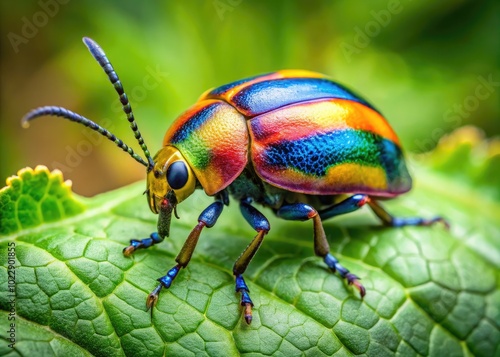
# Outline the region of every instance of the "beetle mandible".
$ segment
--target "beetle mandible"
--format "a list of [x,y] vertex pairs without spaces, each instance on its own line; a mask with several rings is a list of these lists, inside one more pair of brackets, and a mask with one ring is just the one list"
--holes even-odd
[[159,244],[169,233],[172,211],[177,218],[176,207],[198,188],[216,199],[202,213],[175,260],[177,264],[158,280],[160,284],[147,296],[146,309],[153,309],[162,288],[169,288],[181,269],[188,265],[202,230],[214,226],[230,196],[239,201],[241,213],[257,234],[235,262],[233,271],[246,323],[251,324],[253,304],[243,274],[270,229],[269,221],[252,203],[268,207],[279,217],[288,220],[304,221],[313,220],[314,253],[325,261],[327,266],[359,290],[362,298],[366,292],[358,277],[345,268],[331,253],[322,224],[322,220],[354,211],[367,204],[385,225],[397,227],[408,225],[430,225],[438,221],[448,225],[440,216],[430,219],[393,217],[379,204],[378,199],[390,198],[406,192],[411,188],[411,179],[406,167],[398,137],[379,111],[353,92],[317,73],[303,70],[283,70],[237,81],[205,92],[197,102],[177,119],[166,133],[162,147],[155,156],[151,156],[136,124],[132,109],[119,78],[103,50],[91,38],[82,38],[90,52],[104,70],[119,96],[131,128],[145,155],[145,160],[109,131],[90,120],[63,107],[45,106],[32,110],[21,120],[25,128],[30,120],[46,115],[61,117],[84,125],[106,137],[147,168],[147,199],[151,211],[159,215],[156,232],[143,239],[132,239],[123,252],[127,257],[137,250]]

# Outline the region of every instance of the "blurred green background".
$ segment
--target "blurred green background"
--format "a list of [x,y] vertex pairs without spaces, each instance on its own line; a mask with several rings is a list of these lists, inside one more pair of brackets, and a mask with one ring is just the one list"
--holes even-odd
[[324,73],[358,92],[386,115],[408,151],[421,152],[431,149],[441,136],[462,125],[473,124],[483,129],[488,136],[499,135],[500,105],[499,97],[500,81],[499,1],[428,0],[424,1],[282,1],[258,0],[160,1],[93,1],[41,0],[35,1],[1,2],[1,35],[0,180],[14,173],[20,168],[39,164],[61,169],[66,179],[71,179],[76,193],[92,195],[144,178],[144,168],[113,145],[82,127],[57,118],[42,118],[34,122],[28,130],[21,129],[20,119],[30,109],[43,105],[61,105],[107,126],[128,144],[137,148],[112,87],[81,41],[82,36],[90,36],[101,45],[114,65],[130,97],[139,126],[151,151],[155,153],[160,147],[163,135],[170,123],[207,89],[249,76],[285,68],[300,68]]

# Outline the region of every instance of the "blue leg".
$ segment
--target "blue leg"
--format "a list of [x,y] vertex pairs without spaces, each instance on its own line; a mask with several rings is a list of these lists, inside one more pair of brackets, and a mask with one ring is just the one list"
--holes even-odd
[[257,235],[238,258],[233,267],[233,273],[236,278],[236,292],[241,294],[241,300],[240,304],[245,307],[244,317],[247,324],[250,324],[252,320],[252,311],[253,303],[249,295],[249,290],[242,275],[243,274],[262,243],[264,236],[269,232],[270,228],[269,222],[265,216],[251,205],[248,201],[244,200],[240,202],[240,209],[244,217],[251,226],[257,231]]
[[130,240],[130,245],[127,247],[123,249],[123,253],[125,256],[129,256],[135,251],[139,249],[144,249],[159,243],[163,241],[164,239],[165,238],[158,236],[160,235],[156,232],[152,232],[149,238],[141,239],[140,240],[134,239]]
[[369,196],[361,194],[357,194],[352,196],[337,204],[331,206],[318,212],[322,221],[332,217],[352,212],[362,207],[365,203],[369,202]]
[[165,237],[168,237],[171,217],[171,211],[166,206],[162,206],[160,209],[157,226],[158,231],[151,234],[149,238],[141,239],[140,240],[134,239],[130,241],[130,245],[122,250],[125,256],[130,256],[134,252],[139,249],[145,249],[150,247],[163,241]]
[[338,272],[341,277],[346,279],[349,285],[354,285],[359,291],[362,298],[365,295],[366,291],[356,275],[350,273],[348,269],[342,266],[334,256],[330,254],[330,249],[322,223],[321,219],[329,218],[338,215],[351,212],[362,207],[368,200],[368,196],[359,194],[351,197],[322,211],[318,212],[312,207],[303,203],[297,203],[282,206],[276,213],[280,217],[289,220],[298,220],[303,221],[313,219],[314,237],[314,250],[316,255],[322,258],[328,267],[334,272]]
[[222,211],[224,205],[221,200],[217,200],[206,208],[200,215],[198,219],[198,223],[190,233],[176,259],[177,265],[168,271],[166,275],[158,279],[160,283],[148,296],[146,303],[148,310],[156,304],[160,292],[162,288],[169,288],[177,275],[181,269],[187,266],[192,256],[202,230],[205,227],[210,228],[215,224]]
[[407,217],[409,218],[394,217],[390,214],[375,200],[372,197],[368,202],[369,206],[383,223],[385,226],[401,227],[409,225],[412,226],[429,226],[435,223],[440,222],[448,229],[449,225],[447,221],[441,217],[436,217],[429,219],[422,218],[418,217]]

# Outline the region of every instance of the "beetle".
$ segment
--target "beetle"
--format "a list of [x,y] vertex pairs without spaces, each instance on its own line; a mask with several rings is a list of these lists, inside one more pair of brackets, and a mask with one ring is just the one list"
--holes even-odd
[[32,110],[22,120],[23,127],[29,126],[29,121],[42,116],[57,116],[82,124],[106,137],[147,168],[147,201],[152,212],[158,215],[157,231],[142,239],[132,239],[123,252],[125,256],[162,242],[169,234],[172,213],[177,217],[176,207],[197,189],[203,189],[207,195],[214,197],[214,202],[203,210],[175,260],[177,264],[166,273],[146,299],[146,307],[152,311],[163,288],[169,288],[181,269],[188,265],[202,230],[214,226],[230,196],[238,201],[242,215],[257,234],[234,263],[235,289],[240,296],[245,322],[251,324],[253,303],[243,274],[270,229],[269,221],[253,204],[269,207],[277,216],[286,220],[301,221],[313,220],[314,254],[323,259],[328,268],[357,288],[362,298],[366,292],[358,277],[342,265],[331,253],[322,222],[326,219],[357,210],[367,204],[384,225],[398,227],[409,225],[427,226],[439,221],[447,224],[443,218],[394,218],[378,202],[407,192],[412,185],[398,137],[380,112],[354,92],[318,73],[301,70],[283,70],[240,80],[205,92],[195,104],[177,118],[164,137],[162,149],[152,158],[136,124],[132,109],[119,77],[101,47],[91,39],[84,37],[83,41],[92,55],[104,70],[119,96],[131,128],[145,156],[146,161],[115,135],[91,120],[62,107],[46,106]]

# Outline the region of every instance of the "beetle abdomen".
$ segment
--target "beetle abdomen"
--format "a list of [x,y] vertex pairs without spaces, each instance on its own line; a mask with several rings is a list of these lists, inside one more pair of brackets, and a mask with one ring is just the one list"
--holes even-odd
[[251,156],[257,173],[263,180],[283,189],[310,194],[328,195],[346,193],[366,193],[381,196],[392,196],[408,191],[411,187],[411,179],[407,171],[397,136],[382,116],[372,109],[360,103],[349,100],[337,99],[324,99],[294,104],[253,118],[249,121],[251,140]]

